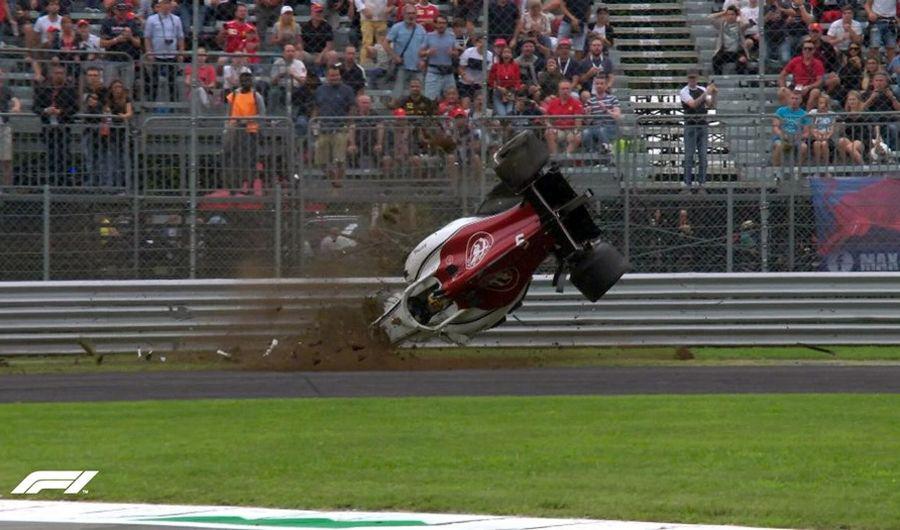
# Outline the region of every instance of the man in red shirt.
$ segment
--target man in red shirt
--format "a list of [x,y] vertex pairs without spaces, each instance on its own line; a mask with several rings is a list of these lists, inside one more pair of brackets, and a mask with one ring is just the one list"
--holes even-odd
[[227,53],[235,53],[243,50],[247,39],[247,35],[251,30],[255,31],[255,26],[245,21],[248,14],[247,6],[242,4],[238,4],[234,13],[234,19],[225,23],[222,28],[216,39],[219,46]]
[[[566,153],[571,154],[579,147],[581,139],[579,132],[581,127],[581,120],[573,118],[548,119],[548,127],[545,133],[548,149],[551,155],[557,154],[559,140],[567,143]],[[584,114],[584,109],[578,98],[572,97],[572,83],[568,81],[560,81],[558,88],[558,96],[549,99],[543,109],[545,116],[580,116]]]
[[[825,72],[824,64],[814,56],[815,52],[815,45],[807,39],[803,42],[800,56],[796,56],[789,61],[782,70],[779,76],[779,98],[782,105],[788,105],[793,92],[798,91],[806,108],[811,110],[816,107]],[[789,73],[793,78],[790,86],[785,82]]]
[[427,33],[434,31],[434,24],[435,20],[440,14],[438,7],[427,0],[421,0],[415,5],[416,9],[416,23],[422,25]]

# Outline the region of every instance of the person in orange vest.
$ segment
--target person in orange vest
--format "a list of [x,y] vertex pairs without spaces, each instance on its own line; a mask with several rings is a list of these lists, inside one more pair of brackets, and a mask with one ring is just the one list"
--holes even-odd
[[242,72],[239,77],[239,87],[226,95],[226,113],[229,118],[224,141],[225,174],[229,176],[229,180],[223,187],[239,187],[241,182],[254,180],[258,159],[258,149],[260,134],[259,118],[267,114],[263,96],[253,86],[253,74],[249,72]]

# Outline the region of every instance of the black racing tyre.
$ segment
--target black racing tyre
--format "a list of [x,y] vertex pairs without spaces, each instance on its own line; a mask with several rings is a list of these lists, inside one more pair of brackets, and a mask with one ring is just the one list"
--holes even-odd
[[500,180],[516,193],[520,193],[531,184],[538,177],[540,169],[549,161],[549,154],[546,144],[529,131],[524,131],[517,134],[500,148],[495,156],[497,164],[495,171]]
[[613,286],[630,267],[625,258],[612,246],[607,243],[597,243],[589,250],[575,254],[570,259],[570,282],[589,300],[594,303]]

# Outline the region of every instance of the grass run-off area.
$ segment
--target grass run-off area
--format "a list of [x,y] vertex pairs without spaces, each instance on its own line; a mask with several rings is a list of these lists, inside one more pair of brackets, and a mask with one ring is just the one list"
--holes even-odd
[[[748,347],[694,347],[690,348],[656,347],[504,348],[422,348],[415,350],[415,355],[425,358],[448,357],[479,358],[485,360],[485,366],[491,366],[493,361],[524,361],[523,365],[532,367],[621,366],[760,365],[794,363],[864,363],[868,362],[889,363],[900,362],[900,346],[838,346],[814,347],[798,345],[794,346]],[[155,353],[149,360],[130,352],[120,354],[104,355],[99,365],[95,356],[83,355],[49,357],[11,356],[0,359],[0,375],[22,373],[85,373],[98,372],[245,369],[244,364],[228,360],[214,353],[203,354]],[[264,352],[266,344],[261,344],[257,358]],[[402,350],[407,353],[413,350]]]
[[[164,401],[57,404],[0,404],[0,490],[10,491],[26,474],[39,469],[95,469],[100,471],[81,500],[255,505],[291,508],[393,510],[506,514],[831,529],[896,529],[900,520],[900,395],[718,395],[682,396]],[[46,493],[39,498],[61,499],[63,494]]]

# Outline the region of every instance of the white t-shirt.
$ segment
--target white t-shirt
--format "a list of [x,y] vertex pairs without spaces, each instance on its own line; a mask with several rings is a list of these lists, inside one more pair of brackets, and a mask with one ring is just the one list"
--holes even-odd
[[[749,24],[745,31],[745,35],[756,35],[759,33],[758,18],[759,11],[758,7],[753,7],[748,6],[740,8],[740,18],[745,24]],[[748,23],[753,22],[753,25]]]
[[239,80],[240,74],[245,72],[252,73],[252,70],[247,66],[243,66],[239,68],[229,64],[224,66],[223,71],[223,88],[225,92],[239,86]]
[[290,66],[286,66],[284,58],[279,58],[274,61],[271,71],[270,77],[274,77],[278,74],[287,73],[290,75],[283,76],[279,81],[280,85],[287,88],[300,86],[303,82],[301,79],[305,79],[307,75],[307,70],[302,60],[296,59],[291,62]]
[[62,18],[58,15],[56,15],[56,19],[52,21],[50,20],[49,15],[43,15],[34,23],[33,30],[40,35],[41,43],[45,44],[49,42],[49,33],[50,28],[56,28],[56,30],[61,30],[61,22]]
[[[484,80],[484,68],[474,69],[469,67],[469,60],[484,61],[482,55],[477,48],[473,46],[465,50],[460,57],[460,64],[465,70],[468,78],[468,82],[472,84],[482,84]],[[487,62],[486,69],[489,70],[493,59],[493,54],[489,51],[487,51]]]
[[896,0],[873,0],[872,10],[878,17],[894,17],[897,15]]
[[[827,32],[827,36],[835,38],[839,40],[833,45],[839,50],[844,51],[848,49],[850,42],[849,35],[845,35],[844,27],[842,18],[831,23]],[[858,35],[862,35],[862,24],[855,20],[851,20],[851,31]]]

